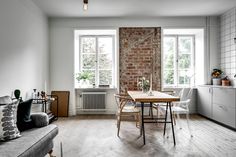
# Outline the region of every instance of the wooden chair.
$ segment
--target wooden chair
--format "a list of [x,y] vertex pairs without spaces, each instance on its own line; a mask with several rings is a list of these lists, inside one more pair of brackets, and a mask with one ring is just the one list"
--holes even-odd
[[140,136],[141,134],[141,116],[140,111],[135,105],[130,97],[130,96],[123,94],[114,94],[114,95],[118,109],[117,112],[117,129],[118,127],[117,135],[119,138],[120,127],[120,123],[121,125],[122,118],[128,118],[133,117],[136,122],[136,128],[137,126],[140,130]]

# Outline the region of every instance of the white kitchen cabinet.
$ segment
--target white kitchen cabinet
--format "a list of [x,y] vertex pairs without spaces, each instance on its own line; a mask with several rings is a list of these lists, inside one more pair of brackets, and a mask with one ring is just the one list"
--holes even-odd
[[198,103],[197,105],[198,113],[199,113],[204,116],[210,118],[212,118],[212,101],[211,103],[212,96],[211,91],[211,87],[205,87],[199,86],[197,91],[198,99],[197,98]]
[[235,89],[219,88],[213,88],[212,93],[212,119],[213,119],[220,122],[235,128],[236,122],[236,117],[235,111],[236,113],[235,100]]
[[224,124],[234,128],[236,128],[236,97],[235,99],[236,93],[236,88],[230,87],[216,86],[207,85],[203,86],[199,86],[198,89],[198,113],[204,116]]

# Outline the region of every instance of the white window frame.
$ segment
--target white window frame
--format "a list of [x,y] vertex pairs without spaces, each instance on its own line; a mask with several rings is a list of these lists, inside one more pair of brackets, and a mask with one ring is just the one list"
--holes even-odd
[[[92,37],[90,38],[95,38],[96,42],[95,41],[95,45],[96,43],[95,48],[96,61],[95,68],[95,86],[98,86],[99,84],[99,70],[102,70],[100,69],[99,69],[98,52],[99,54],[98,49],[98,38],[112,38],[112,69],[111,67],[112,73],[112,81],[111,86],[115,87],[115,62],[116,64],[115,57],[115,35],[79,35],[79,56],[78,54],[79,58],[79,71],[80,73],[83,69],[82,68],[82,56],[81,58],[82,53],[81,38],[87,38]],[[106,70],[108,69],[103,69]]]
[[[174,37],[175,39],[175,44],[176,42],[175,48],[174,61],[174,84],[172,85],[166,85],[164,79],[164,59],[162,62],[162,79],[162,83],[164,88],[183,87],[189,86],[187,87],[195,86],[195,54],[195,35],[189,34],[190,35],[182,34],[170,34],[168,35],[163,35],[164,39],[166,37]],[[190,79],[190,84],[185,84],[183,85],[179,84],[179,74],[178,59],[179,55],[178,42],[179,37],[192,37],[192,43],[193,47],[192,52],[192,59],[193,73],[193,78],[189,78],[193,80],[193,82],[192,84]],[[163,56],[165,52],[163,51]],[[164,46],[163,49],[164,50]],[[161,58],[163,59],[163,57]]]

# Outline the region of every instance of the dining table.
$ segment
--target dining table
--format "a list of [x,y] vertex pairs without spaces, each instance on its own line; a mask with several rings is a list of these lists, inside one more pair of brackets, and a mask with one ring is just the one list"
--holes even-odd
[[[166,130],[166,125],[167,123],[171,123],[172,132],[173,136],[174,145],[176,145],[174,129],[173,123],[171,105],[172,107],[172,102],[176,101],[180,101],[180,98],[175,96],[170,95],[160,91],[152,91],[151,93],[147,92],[137,91],[128,91],[129,96],[130,96],[135,103],[141,103],[141,117],[142,121],[141,127],[143,139],[143,143],[144,145],[146,144],[145,135],[145,128],[144,123],[164,123],[164,131],[163,135],[165,136]],[[144,117],[144,104],[146,103],[150,103],[150,107],[152,107],[153,103],[166,103],[166,110],[165,117],[163,118],[157,117],[153,117],[153,115],[150,117]],[[168,108],[169,110],[170,116],[170,120],[167,120],[168,112]]]

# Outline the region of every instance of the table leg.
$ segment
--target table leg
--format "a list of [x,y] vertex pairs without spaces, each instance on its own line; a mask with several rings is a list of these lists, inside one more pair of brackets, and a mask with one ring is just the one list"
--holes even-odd
[[142,123],[142,128],[143,140],[144,146],[145,144],[145,134],[144,121],[144,104],[145,103],[141,102],[141,109]]
[[164,128],[164,134],[162,135],[165,135],[166,129],[167,116],[168,112],[168,104],[167,102],[166,107],[165,119]]
[[174,145],[176,145],[175,138],[174,128],[173,124],[172,113],[171,107],[171,103],[169,101],[168,105],[169,104],[170,113],[170,117],[171,121],[172,131],[174,143]]

